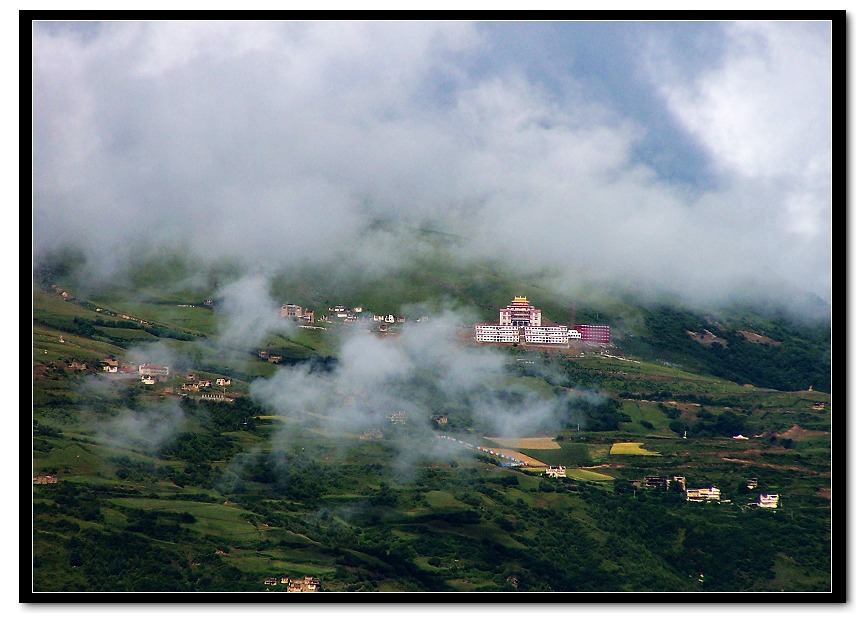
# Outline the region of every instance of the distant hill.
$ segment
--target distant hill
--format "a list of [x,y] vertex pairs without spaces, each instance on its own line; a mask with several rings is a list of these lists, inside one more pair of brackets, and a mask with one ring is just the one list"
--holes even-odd
[[[412,234],[419,245],[406,253],[410,259],[388,269],[359,271],[346,269],[343,256],[336,255],[330,264],[302,264],[270,271],[273,297],[319,310],[338,304],[360,306],[367,310],[408,315],[458,309],[468,322],[497,322],[498,310],[516,295],[527,296],[533,305],[542,309],[546,321],[559,324],[608,324],[616,350],[649,361],[672,363],[692,371],[706,373],[740,383],[788,391],[812,388],[827,392],[831,391],[831,329],[826,302],[802,292],[790,292],[809,311],[800,315],[763,301],[743,300],[715,309],[696,309],[667,296],[663,303],[648,302],[645,297],[592,286],[570,296],[561,293],[553,273],[508,270],[493,262],[476,261],[469,265],[454,258],[452,250],[467,241],[451,234],[426,229]],[[33,274],[42,288],[56,283],[103,300],[136,300],[137,305],[192,302],[214,297],[219,287],[237,278],[244,271],[236,262],[207,264],[176,251],[144,259],[139,266],[130,266],[120,280],[99,287],[82,279],[85,258],[72,250],[39,261]],[[186,340],[215,328],[200,320],[185,327],[181,321],[150,327],[143,337],[148,340],[163,335]],[[56,319],[53,325],[70,332],[75,326],[70,321],[58,326]],[[82,317],[80,324],[92,334],[91,323]]]

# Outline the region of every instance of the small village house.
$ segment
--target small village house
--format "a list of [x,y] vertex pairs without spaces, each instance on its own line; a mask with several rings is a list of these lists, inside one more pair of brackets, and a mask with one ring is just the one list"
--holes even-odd
[[556,467],[550,466],[545,470],[545,475],[554,478],[562,478],[566,477],[566,468],[560,465]]
[[287,317],[297,319],[303,317],[304,308],[302,306],[293,304],[286,303],[281,306],[281,317]]
[[720,489],[713,486],[707,488],[687,489],[686,492],[686,501],[693,502],[720,501]]
[[302,579],[293,579],[288,582],[287,592],[318,592],[321,586],[320,581],[315,580],[313,576],[306,576]]
[[779,499],[779,495],[776,493],[769,493],[765,494],[760,494],[759,497],[759,504],[758,502],[760,508],[770,508],[775,509],[778,507]]
[[643,479],[641,484],[646,487],[664,490],[669,490],[673,482],[677,483],[681,485],[681,489],[685,490],[685,476],[646,476]]
[[142,376],[160,377],[167,377],[170,373],[170,368],[167,366],[147,363],[139,366],[138,374]]

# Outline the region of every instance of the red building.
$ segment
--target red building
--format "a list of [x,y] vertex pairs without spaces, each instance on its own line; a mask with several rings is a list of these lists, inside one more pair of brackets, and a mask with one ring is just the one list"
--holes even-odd
[[582,340],[588,342],[608,344],[610,343],[610,327],[605,325],[584,325],[576,325],[574,328],[580,332]]

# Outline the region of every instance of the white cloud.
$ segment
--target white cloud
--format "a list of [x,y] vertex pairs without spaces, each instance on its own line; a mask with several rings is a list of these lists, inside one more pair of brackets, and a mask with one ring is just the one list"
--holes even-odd
[[290,333],[295,329],[292,321],[281,316],[280,304],[269,294],[269,282],[263,275],[245,276],[222,287],[217,294],[218,304],[216,312],[219,329],[219,345],[232,349],[255,349],[269,333]]
[[737,177],[759,180],[769,185],[771,193],[784,198],[775,207],[782,218],[781,230],[825,242],[829,231],[831,159],[831,70],[830,29],[827,23],[753,21],[730,24],[727,28],[727,53],[720,65],[701,74],[695,80],[673,80],[662,86],[670,108],[686,128],[701,142],[720,168]]
[[[553,267],[561,273],[560,287],[573,292],[591,278],[639,283],[648,293],[663,288],[685,295],[731,292],[737,282],[771,263],[780,275],[824,295],[828,292],[828,46],[823,31],[808,24],[730,24],[728,54],[682,78],[658,72],[657,79],[675,116],[703,143],[723,175],[717,188],[686,187],[663,180],[634,155],[646,131],[640,119],[624,119],[588,100],[554,96],[526,74],[496,66],[496,52],[472,23],[359,22],[125,23],[106,25],[89,38],[37,27],[34,32],[34,235],[37,251],[71,238],[111,266],[132,247],[179,242],[208,257],[230,254],[256,264],[291,265],[332,257],[335,252],[356,247],[359,233],[371,216],[396,217],[412,223],[433,222],[470,240],[465,255],[501,258],[531,268]],[[396,239],[371,259],[389,266],[406,248]],[[692,60],[667,47],[667,61]]]

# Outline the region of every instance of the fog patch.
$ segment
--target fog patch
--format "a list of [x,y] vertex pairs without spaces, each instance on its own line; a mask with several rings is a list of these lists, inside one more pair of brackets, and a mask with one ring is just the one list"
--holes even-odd
[[[360,434],[373,429],[386,432],[398,451],[394,466],[401,478],[410,478],[419,461],[432,455],[446,459],[454,456],[454,450],[446,444],[434,443],[435,428],[433,423],[447,403],[468,408],[477,433],[509,437],[527,436],[541,429],[556,429],[567,416],[571,396],[567,392],[543,397],[531,388],[519,383],[511,368],[512,360],[501,350],[466,344],[460,341],[456,330],[465,324],[465,317],[451,311],[429,317],[428,323],[406,323],[398,336],[384,337],[356,328],[348,333],[339,350],[337,366],[331,371],[316,370],[310,362],[280,369],[271,379],[255,379],[250,386],[250,395],[265,407],[294,420],[274,435],[274,446],[286,447],[297,426],[308,425],[320,426],[341,438],[345,446],[361,443]],[[560,374],[539,364],[537,374],[560,382],[564,380]],[[589,400],[604,400],[599,394],[589,394]]]
[[110,397],[117,392],[118,387],[130,385],[128,379],[116,374],[100,374],[98,375],[89,375],[85,377],[76,388],[77,392],[85,399],[94,397],[99,398],[106,398]]
[[215,309],[219,332],[218,345],[223,348],[245,350],[258,346],[267,335],[272,333],[291,334],[295,328],[291,319],[280,317],[280,305],[270,293],[269,279],[262,275],[247,275],[220,288],[216,296],[217,304]]
[[179,352],[163,339],[158,341],[142,344],[136,344],[128,348],[126,355],[124,359],[133,364],[151,364],[169,367],[171,373],[188,368],[191,365],[192,361],[189,355]]
[[136,410],[122,409],[114,416],[105,421],[103,432],[106,441],[126,447],[134,448],[146,454],[153,454],[170,442],[174,437],[186,428],[187,418],[178,402],[173,400],[160,402],[151,407]]

